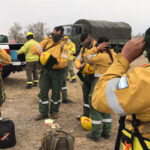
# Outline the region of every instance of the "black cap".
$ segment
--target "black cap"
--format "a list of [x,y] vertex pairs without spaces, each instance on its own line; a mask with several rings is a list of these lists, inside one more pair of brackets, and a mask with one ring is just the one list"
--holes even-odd
[[58,31],[60,30],[62,35],[64,32],[64,27],[62,26],[58,26],[54,28],[57,32]]

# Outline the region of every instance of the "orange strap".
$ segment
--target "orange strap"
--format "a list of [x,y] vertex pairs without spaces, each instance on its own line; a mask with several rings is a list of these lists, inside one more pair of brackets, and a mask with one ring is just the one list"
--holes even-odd
[[128,144],[126,140],[125,143],[125,147],[126,145],[125,150],[129,150],[130,147],[131,149],[131,144]]

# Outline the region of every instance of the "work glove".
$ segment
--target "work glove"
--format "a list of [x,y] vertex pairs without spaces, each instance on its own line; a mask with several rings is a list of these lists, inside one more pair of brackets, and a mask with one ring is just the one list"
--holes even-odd
[[51,70],[54,65],[57,64],[58,64],[58,62],[56,58],[51,55],[48,60],[46,66],[45,64],[45,68],[48,70]]

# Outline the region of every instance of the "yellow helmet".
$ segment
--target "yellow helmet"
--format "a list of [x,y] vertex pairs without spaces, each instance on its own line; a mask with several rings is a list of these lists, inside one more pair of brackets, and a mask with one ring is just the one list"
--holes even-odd
[[45,51],[47,52],[43,52],[40,56],[40,61],[43,66],[45,66],[46,65],[48,60],[50,56],[51,55],[49,51]]
[[92,120],[90,118],[83,116],[80,118],[81,122],[81,123],[84,129],[89,130],[93,129],[92,128]]
[[28,32],[26,35],[26,37],[30,36],[31,34],[33,37],[33,33],[32,32]]
[[86,74],[91,75],[89,74],[94,74],[94,67],[91,65],[87,63],[86,63],[84,68],[82,72],[82,74]]

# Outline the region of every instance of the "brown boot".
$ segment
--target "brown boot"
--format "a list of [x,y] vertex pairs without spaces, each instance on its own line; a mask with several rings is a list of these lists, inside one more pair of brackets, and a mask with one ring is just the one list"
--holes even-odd
[[48,116],[43,116],[39,115],[34,119],[37,121],[42,120],[48,118]]
[[58,119],[58,114],[56,113],[54,113],[51,115],[52,119]]

